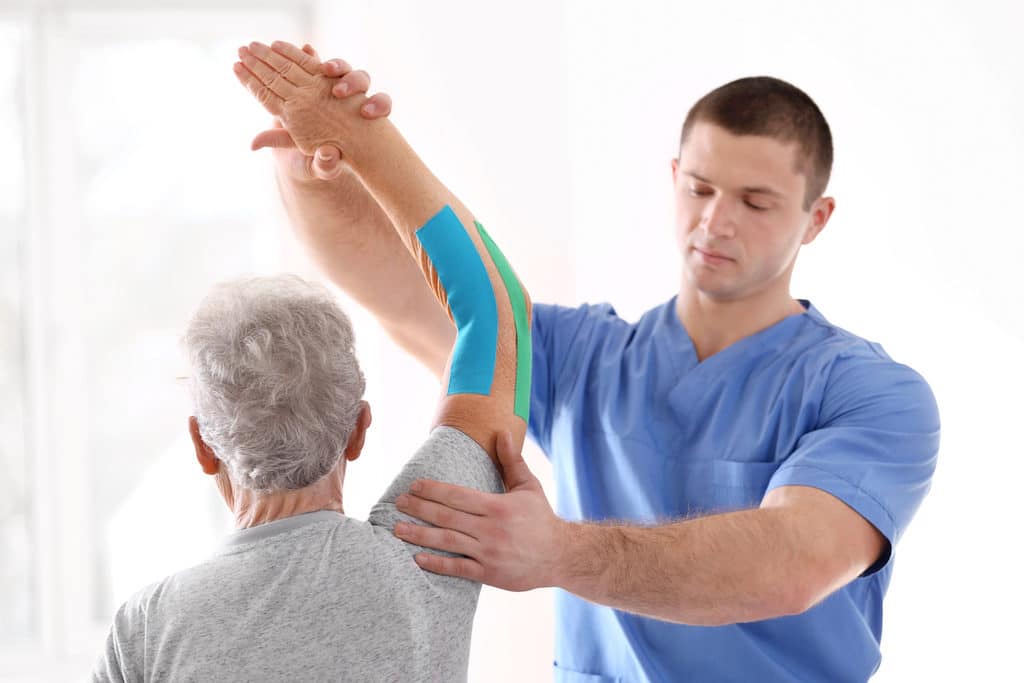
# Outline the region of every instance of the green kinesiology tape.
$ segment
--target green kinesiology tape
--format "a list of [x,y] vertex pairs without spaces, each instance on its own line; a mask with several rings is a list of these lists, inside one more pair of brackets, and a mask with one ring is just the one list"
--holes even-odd
[[508,294],[512,309],[515,329],[516,351],[516,371],[514,413],[528,423],[531,393],[532,367],[532,337],[525,295],[519,281],[504,255],[480,223],[474,222],[479,234],[499,272]]

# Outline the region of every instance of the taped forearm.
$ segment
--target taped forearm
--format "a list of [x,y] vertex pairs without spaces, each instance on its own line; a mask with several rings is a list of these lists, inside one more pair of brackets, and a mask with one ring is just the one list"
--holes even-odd
[[491,239],[457,198],[434,176],[390,122],[380,121],[365,130],[349,162],[391,220],[396,231],[423,273],[432,291],[458,329],[446,386],[448,396],[485,396],[498,401],[460,401],[458,406],[442,406],[442,412],[461,428],[471,421],[490,452],[494,450],[486,433],[512,428],[505,416],[528,419],[531,346],[529,296]]
[[[447,390],[448,395],[464,394],[493,395],[505,389],[495,385],[511,378],[512,412],[528,423],[532,356],[530,300],[505,257],[480,223],[473,221],[473,228],[468,229],[450,206],[446,205],[417,231],[411,249],[425,276],[428,284],[456,326],[457,335],[451,358]],[[499,305],[511,311],[511,315],[499,316]]]

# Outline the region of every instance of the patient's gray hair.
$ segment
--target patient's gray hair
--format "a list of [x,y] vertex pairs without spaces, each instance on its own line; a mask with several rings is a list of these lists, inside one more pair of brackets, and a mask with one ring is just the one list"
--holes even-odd
[[326,288],[289,275],[236,280],[214,286],[193,317],[182,341],[191,365],[190,382],[194,410],[203,439],[226,466],[233,481],[242,486],[260,492],[303,488],[318,481],[335,467],[353,431],[366,384],[354,352],[354,336],[350,321]]

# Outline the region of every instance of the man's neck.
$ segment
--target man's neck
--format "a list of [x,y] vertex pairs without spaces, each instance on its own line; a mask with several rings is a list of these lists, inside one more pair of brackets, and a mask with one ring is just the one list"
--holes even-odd
[[694,345],[698,361],[702,361],[739,341],[771,326],[787,317],[805,312],[803,306],[789,295],[788,291],[776,292],[767,291],[741,300],[722,301],[710,298],[685,283],[679,293],[676,304],[676,312]]

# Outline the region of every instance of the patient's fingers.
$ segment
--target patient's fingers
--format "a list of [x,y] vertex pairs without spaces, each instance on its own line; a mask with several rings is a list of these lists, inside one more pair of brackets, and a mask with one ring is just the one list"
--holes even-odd
[[300,86],[307,84],[315,77],[303,69],[298,63],[265,45],[254,41],[248,45],[249,52],[259,60],[267,65],[281,77],[293,85]]
[[308,45],[310,52],[284,41],[275,41],[269,46],[256,42],[250,45],[254,54],[275,67],[278,66],[276,60],[286,61],[298,67],[304,76],[314,76],[320,74],[322,66],[314,50]]
[[266,63],[256,57],[244,46],[239,49],[240,60],[249,71],[265,86],[281,99],[289,99],[295,92],[295,86]]
[[282,113],[283,101],[281,98],[262,83],[258,77],[254,74],[242,63],[234,63],[233,70],[238,79],[270,113],[278,116]]

